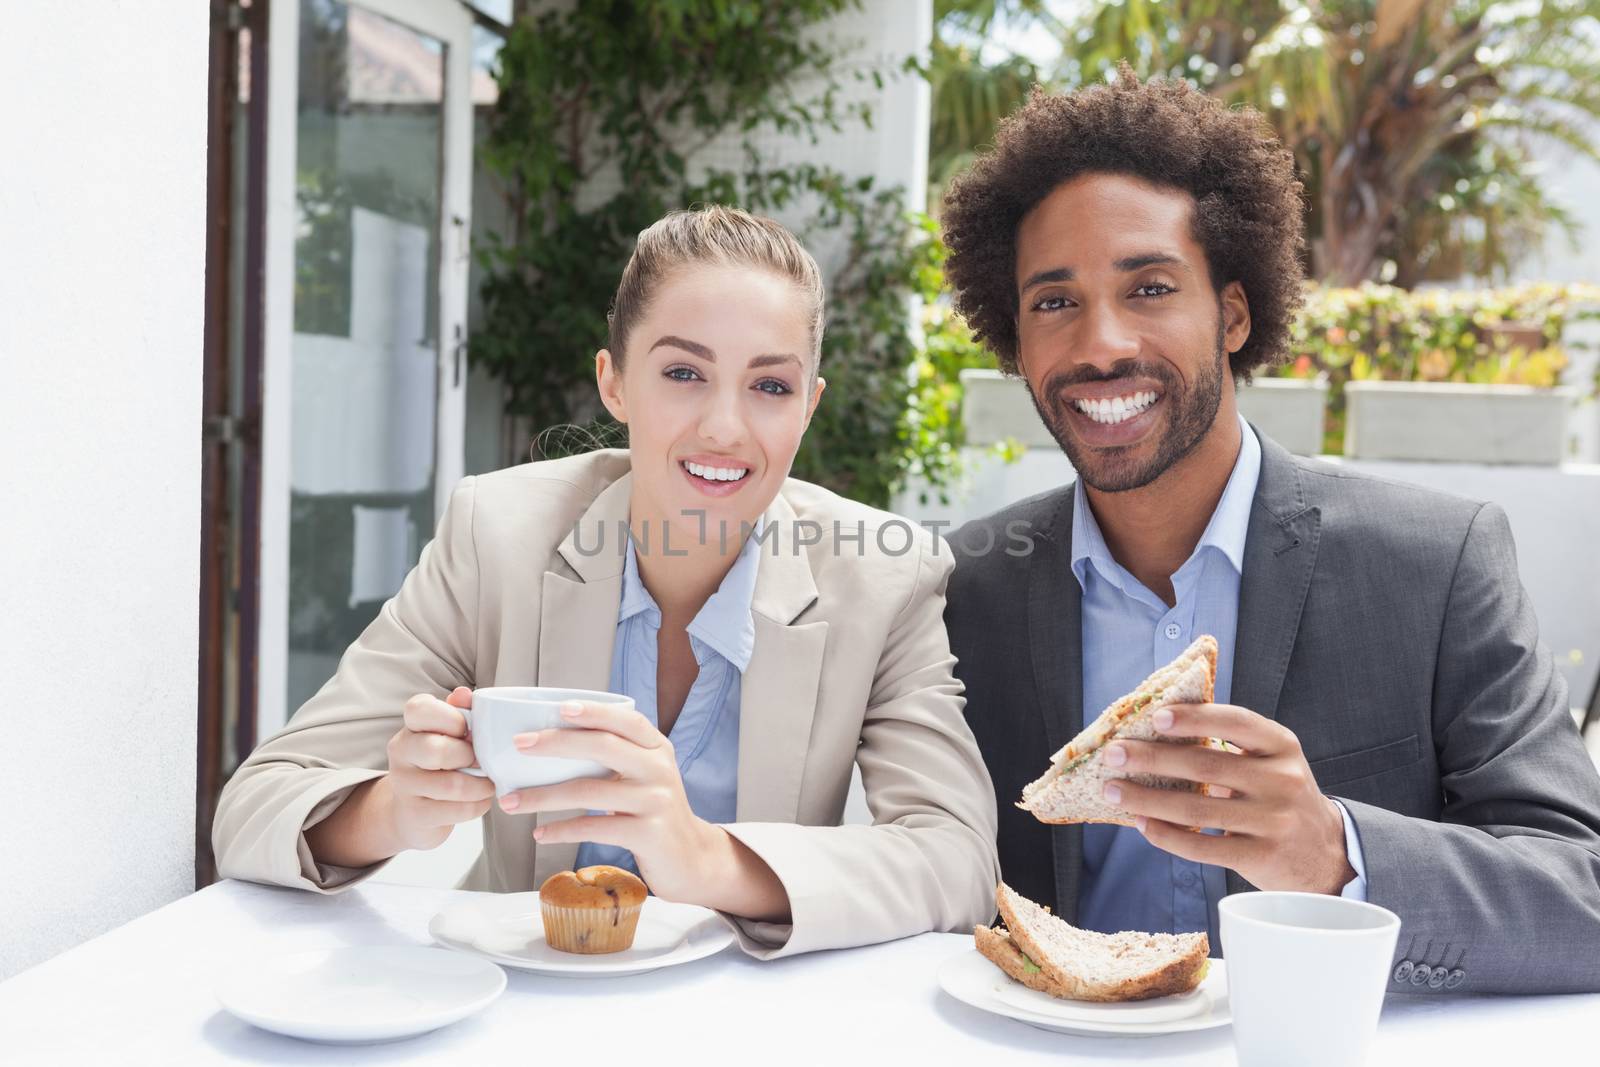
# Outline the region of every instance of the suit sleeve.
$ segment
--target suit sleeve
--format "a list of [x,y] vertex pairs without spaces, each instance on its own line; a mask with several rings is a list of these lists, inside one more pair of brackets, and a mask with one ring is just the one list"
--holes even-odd
[[[1404,816],[1368,804],[1344,801],[1358,831],[1366,865],[1369,900],[1399,914],[1403,924],[1388,988],[1410,992],[1537,993],[1600,991],[1600,779],[1571,717],[1566,686],[1539,640],[1534,612],[1519,579],[1510,529],[1502,509],[1486,504],[1476,513],[1465,538],[1449,595],[1437,661],[1433,716],[1444,802],[1439,822]],[[1411,979],[1423,964],[1447,977],[1432,983]]]
[[737,823],[724,827],[770,866],[786,889],[791,907],[791,924],[762,923],[729,916],[744,952],[763,959],[891,940],[932,930],[966,932],[992,918],[999,867],[996,846],[996,807],[991,782],[973,736],[962,715],[963,703],[943,620],[944,596],[953,561],[941,541],[922,542],[914,588],[894,621],[878,663],[856,757],[874,824],[824,827],[769,823]]
[[304,831],[330,816],[359,784],[382,776],[388,770],[386,743],[402,727],[404,702],[415,693],[446,694],[457,685],[472,685],[478,594],[477,563],[472,541],[473,479],[468,477],[453,493],[435,536],[396,594],[342,657],[334,677],[292,717],[283,730],[260,745],[241,765],[222,792],[211,834],[220,876],[325,892],[347,889],[383,867],[347,868],[317,863],[305,842]]

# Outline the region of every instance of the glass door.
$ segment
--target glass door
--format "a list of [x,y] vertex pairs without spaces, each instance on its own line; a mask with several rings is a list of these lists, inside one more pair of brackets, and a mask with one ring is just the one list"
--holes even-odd
[[[292,41],[292,61],[271,64],[267,240],[280,254],[276,293],[269,251],[264,442],[260,659],[260,736],[266,736],[331,677],[342,653],[396,591],[434,530],[440,508],[462,470],[464,371],[461,366],[466,286],[471,111],[464,74],[470,61],[470,18],[455,0],[282,0],[272,5],[279,58]],[[292,37],[278,23],[283,8],[296,9]]]

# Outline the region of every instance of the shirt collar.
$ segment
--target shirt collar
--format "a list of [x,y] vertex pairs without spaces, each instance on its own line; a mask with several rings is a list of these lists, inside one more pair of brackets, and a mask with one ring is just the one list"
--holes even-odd
[[[1232,472],[1222,495],[1190,559],[1195,559],[1207,546],[1217,551],[1241,574],[1251,509],[1259,480],[1261,461],[1261,449],[1255,433],[1240,415],[1241,446]],[[1071,568],[1081,587],[1085,584],[1087,567],[1092,564],[1098,573],[1126,592],[1120,576],[1126,573],[1111,555],[1088,502],[1083,482],[1079,477],[1074,490]]]
[[1259,480],[1261,461],[1261,448],[1254,431],[1240,415],[1241,446],[1233,471],[1216,508],[1195,550],[1209,546],[1221,553],[1231,564],[1236,573],[1242,574],[1250,515]]
[[[759,519],[718,588],[707,600],[687,627],[688,633],[735,666],[741,673],[746,670],[753,654],[756,626],[751,608],[760,556],[760,536],[765,525],[765,517]],[[660,626],[660,609],[640,578],[633,538],[624,535],[626,550],[618,621],[622,622],[642,612],[649,612],[652,625]]]

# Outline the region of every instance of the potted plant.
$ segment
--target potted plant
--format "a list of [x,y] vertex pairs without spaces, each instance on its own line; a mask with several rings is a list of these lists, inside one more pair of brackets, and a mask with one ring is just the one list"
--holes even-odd
[[1298,357],[1291,372],[1321,371],[1329,376],[1328,449],[1354,458],[1507,464],[1558,464],[1567,454],[1567,417],[1577,391],[1559,384],[1569,361],[1561,340],[1568,320],[1595,317],[1600,306],[1600,290],[1593,286],[1536,284],[1500,289],[1407,291],[1368,283],[1355,289],[1311,289],[1294,331]]
[[958,372],[962,395],[962,420],[966,445],[979,447],[1010,443],[1025,448],[1058,448],[1057,443],[1036,410],[1023,380],[992,368],[968,367]]
[[1352,458],[1500,464],[1556,465],[1567,455],[1567,420],[1577,390],[1556,385],[1567,360],[1557,347],[1530,352],[1518,347],[1496,359],[1483,360],[1462,381],[1430,376],[1408,381],[1387,379],[1373,368],[1357,367],[1345,387],[1346,406],[1345,453]]
[[1325,414],[1329,390],[1328,376],[1305,365],[1291,367],[1289,373],[1257,378],[1248,383],[1241,383],[1236,390],[1238,410],[1252,425],[1291,452],[1300,455],[1314,456],[1324,451]]

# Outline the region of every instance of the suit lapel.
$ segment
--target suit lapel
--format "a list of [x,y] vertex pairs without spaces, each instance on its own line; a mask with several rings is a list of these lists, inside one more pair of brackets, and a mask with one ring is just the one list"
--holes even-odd
[[[620,601],[631,476],[626,474],[602,491],[558,549],[566,568],[556,566],[544,573],[540,605],[538,685],[604,691],[610,689],[611,661]],[[539,845],[534,854],[534,887],[559,870],[571,869],[577,858],[578,844]],[[535,826],[583,815],[583,811],[538,812]],[[523,819],[517,821],[524,835],[532,832]]]
[[741,681],[740,725],[736,819],[741,822],[799,822],[800,795],[829,629],[827,622],[797,623],[797,619],[817,598],[817,590],[806,551],[794,542],[796,515],[781,494],[768,510],[752,602],[756,630],[753,655]]
[[1274,719],[1317,556],[1320,531],[1320,509],[1306,506],[1298,469],[1290,455],[1270,439],[1262,438],[1262,466],[1247,535],[1240,589],[1231,702]]
[[[1082,723],[1081,590],[1071,568],[1071,538],[1074,494],[1069,486],[1058,509],[1036,536],[1028,560],[1028,639],[1036,697],[1052,755],[1080,731]],[[1083,843],[1082,825],[1050,826],[1057,913],[1068,922],[1076,922]]]
[[[1274,720],[1317,558],[1320,535],[1320,509],[1306,505],[1300,473],[1293,457],[1275,442],[1259,434],[1262,450],[1261,472],[1249,523],[1239,597],[1231,703]],[[1226,872],[1230,892],[1252,888],[1232,870]]]

